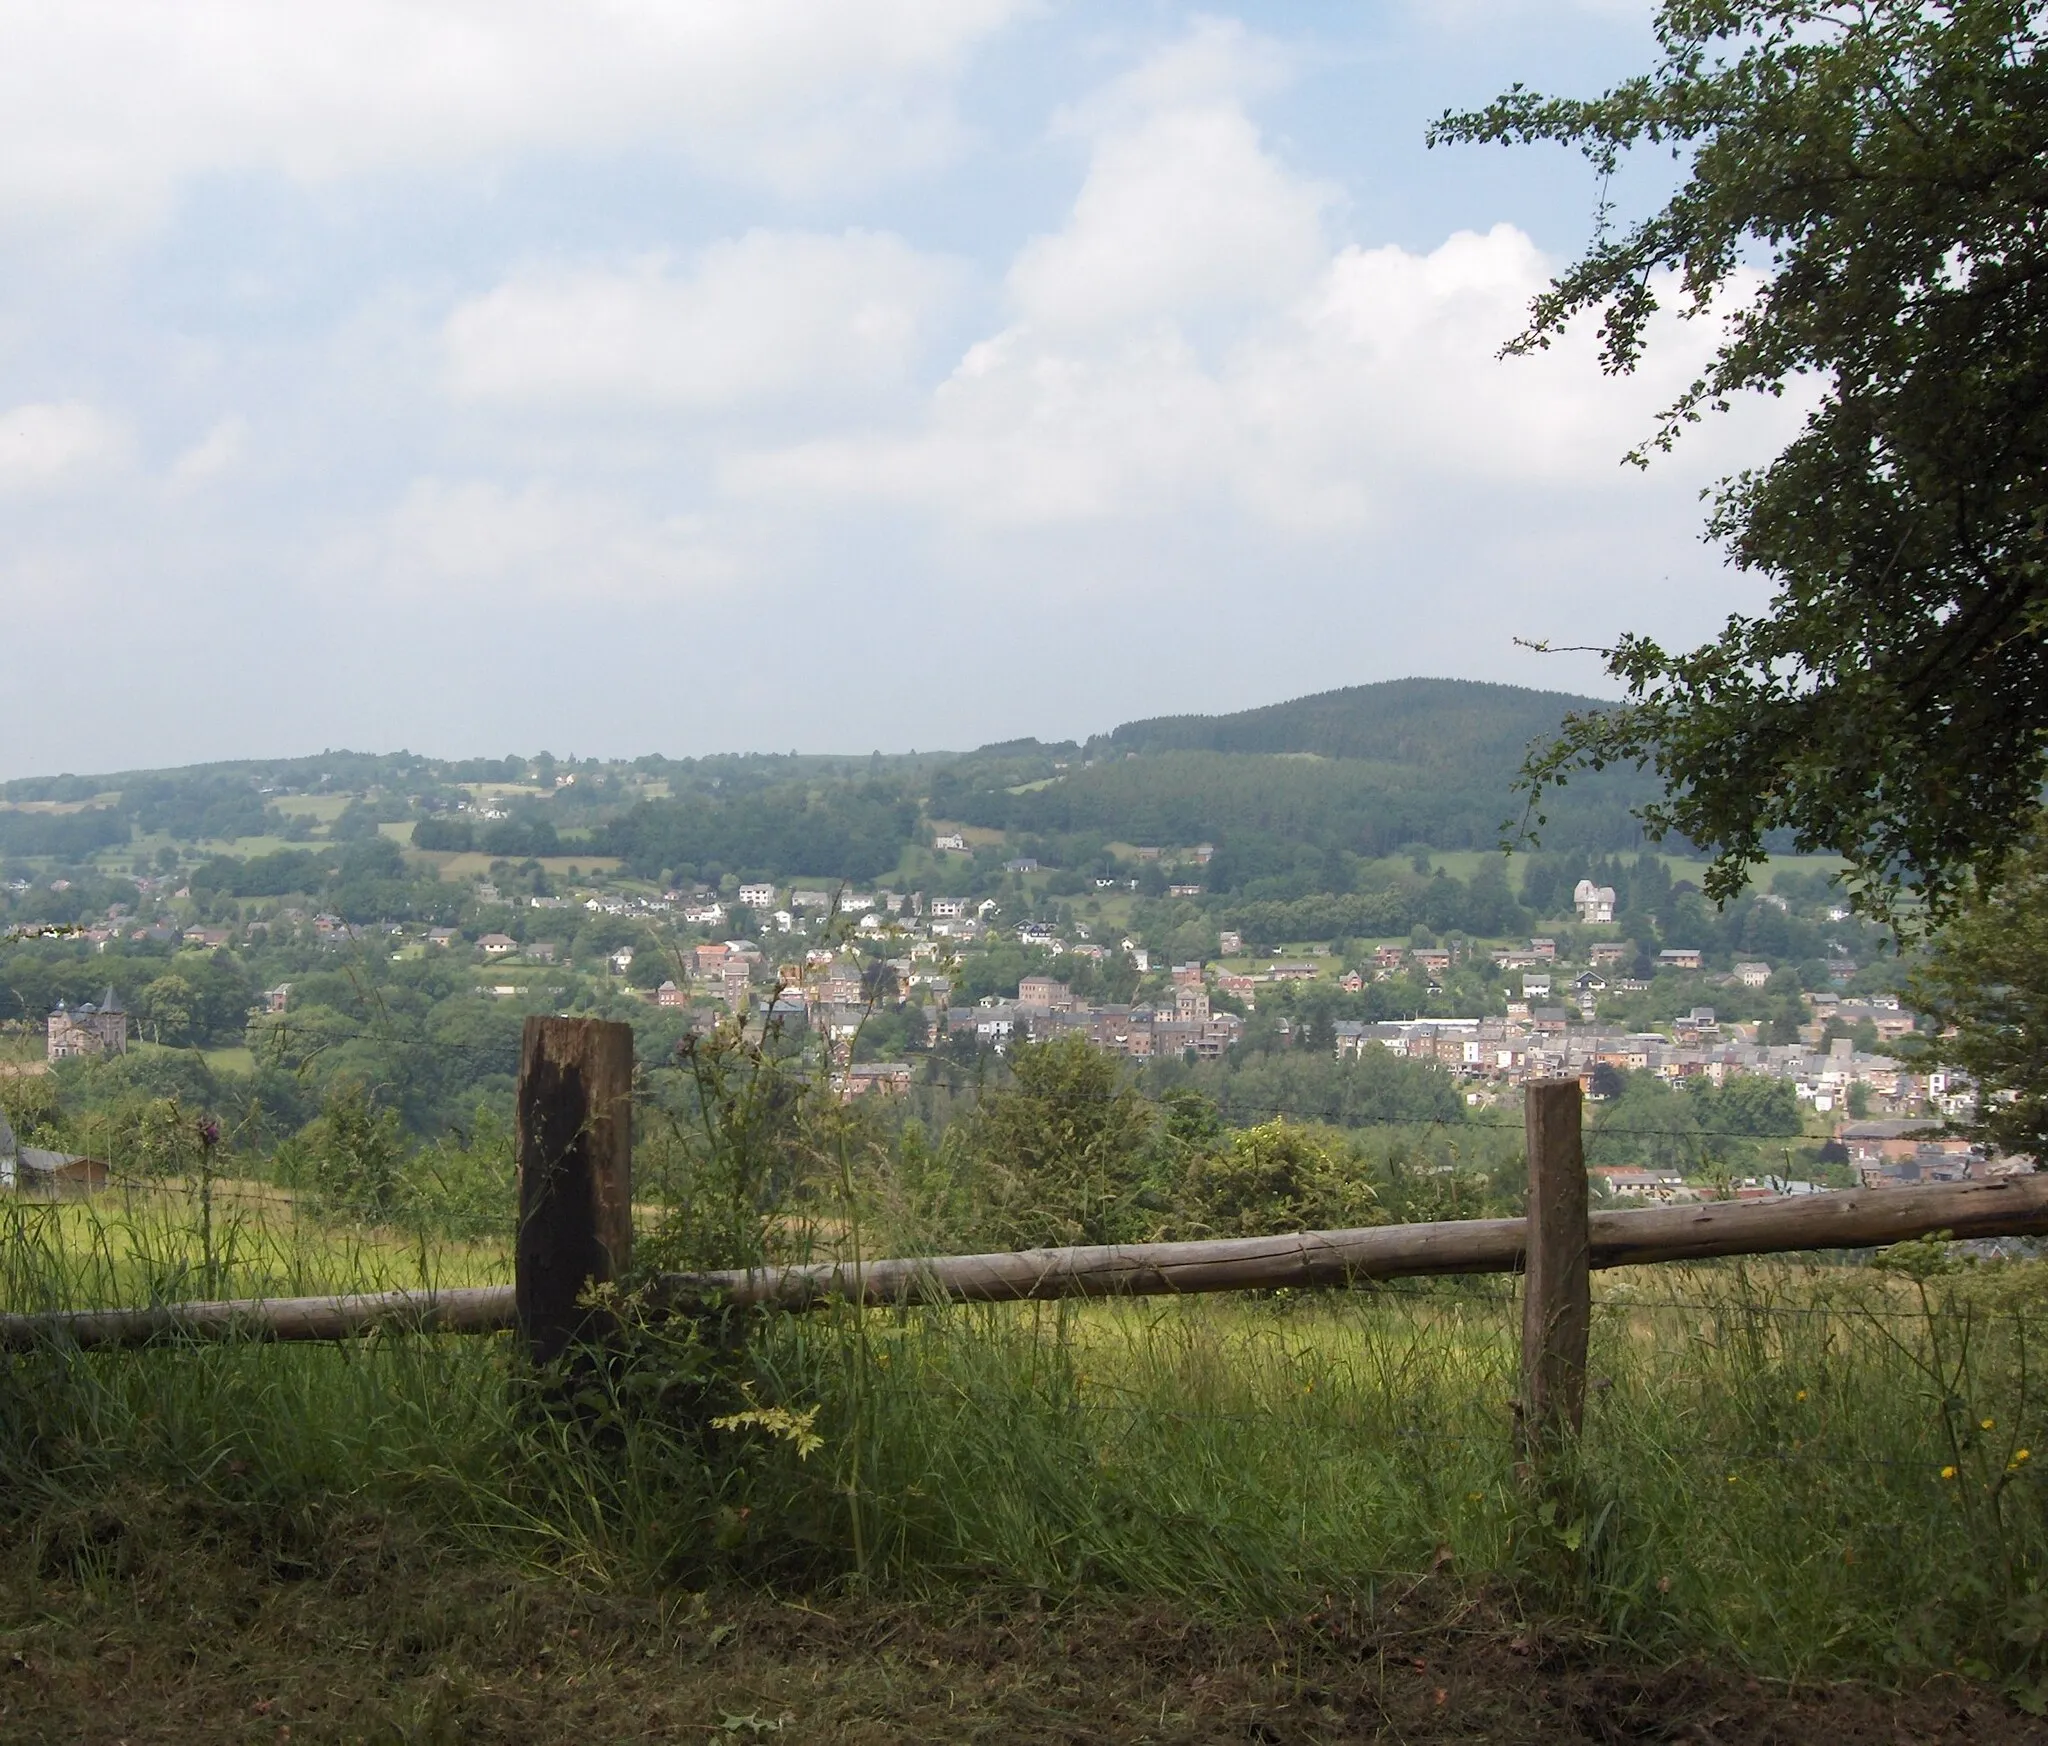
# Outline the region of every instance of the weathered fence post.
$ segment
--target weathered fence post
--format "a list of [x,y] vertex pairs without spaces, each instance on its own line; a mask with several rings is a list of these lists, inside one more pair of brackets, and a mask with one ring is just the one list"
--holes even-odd
[[1525,1127],[1528,1173],[1519,1427],[1523,1456],[1532,1461],[1582,1426],[1591,1313],[1588,1187],[1582,1139],[1582,1086],[1577,1078],[1534,1081],[1525,1088]]
[[632,1238],[631,1197],[633,1030],[625,1023],[531,1015],[525,1022],[517,1094],[518,1226],[515,1247],[515,1299],[518,1331],[535,1363],[545,1364],[602,1331],[601,1320],[577,1302],[589,1284],[614,1280],[629,1264]]

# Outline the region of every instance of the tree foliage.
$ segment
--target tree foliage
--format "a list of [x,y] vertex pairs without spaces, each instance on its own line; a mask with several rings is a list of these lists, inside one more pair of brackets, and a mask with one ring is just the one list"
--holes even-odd
[[1078,1036],[1067,1036],[1049,1043],[1019,1046],[1011,1061],[1015,1084],[988,1095],[972,1118],[971,1144],[988,1185],[992,1222],[1003,1241],[1016,1247],[1133,1241],[1149,1234],[1150,1215],[1141,1204],[1154,1117],[1149,1106],[1130,1086],[1120,1083],[1119,1063]]
[[1718,851],[1708,894],[1733,894],[1774,829],[1848,858],[1862,875],[1862,902],[1886,911],[1914,892],[1937,914],[1956,898],[1965,871],[1990,872],[2025,831],[2048,769],[2048,575],[2048,226],[2048,80],[2039,0],[1663,0],[1656,22],[1658,66],[1590,100],[1546,98],[1517,87],[1481,111],[1444,116],[1431,140],[1574,143],[1604,179],[1636,148],[1668,148],[1688,165],[1679,191],[1640,223],[1608,228],[1539,299],[1514,351],[1545,348],[1582,314],[1599,312],[1605,368],[1633,370],[1662,304],[1726,321],[1714,359],[1663,416],[1656,445],[1745,392],[1815,392],[1801,431],[1773,461],[1723,482],[1708,526],[1739,565],[1777,584],[1767,612],[1734,616],[1714,641],[1681,653],[1629,634],[1607,653],[1628,700],[1613,711],[1578,713],[1524,772],[1537,798],[1577,769],[1647,761],[1671,788],[1643,817]]
[[1909,999],[1939,1032],[1914,1052],[1966,1075],[1977,1087],[1976,1131],[2003,1150],[2048,1158],[2048,832],[2038,828],[2028,843],[2011,857],[1998,878],[1970,892],[1909,981]]

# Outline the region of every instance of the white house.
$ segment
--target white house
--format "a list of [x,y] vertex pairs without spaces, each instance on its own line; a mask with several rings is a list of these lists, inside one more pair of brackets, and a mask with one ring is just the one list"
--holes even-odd
[[1615,888],[1595,885],[1590,879],[1581,879],[1574,889],[1573,900],[1581,921],[1588,924],[1610,923],[1614,920],[1616,897]]
[[756,911],[769,909],[775,904],[776,888],[772,883],[749,883],[739,886],[738,900],[741,905]]

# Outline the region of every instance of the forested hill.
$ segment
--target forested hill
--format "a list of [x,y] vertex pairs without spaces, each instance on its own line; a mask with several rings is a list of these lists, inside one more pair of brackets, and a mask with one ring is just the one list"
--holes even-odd
[[[1416,842],[1450,850],[1491,847],[1521,805],[1515,783],[1528,748],[1555,733],[1567,711],[1601,708],[1594,698],[1468,681],[1416,678],[1326,692],[1237,714],[1167,717],[1129,722],[1080,746],[1019,741],[981,748],[933,774],[928,797],[932,815],[1040,839],[1056,854],[1063,838],[1119,839],[1133,844],[1214,842],[1221,850],[1208,877],[1221,890],[1297,865],[1302,850],[1379,857]],[[1576,776],[1567,790],[1546,797],[1546,844],[1571,850],[1612,851],[1635,846],[1641,834],[1631,808],[1654,795],[1653,780],[1630,770]]]
[[[57,866],[142,853],[160,863],[174,844],[200,844],[248,867],[210,879],[220,890],[306,877],[306,867],[335,861],[334,846],[385,833],[425,853],[479,852],[494,858],[613,855],[641,876],[703,877],[704,871],[874,880],[903,873],[941,825],[1003,832],[1000,856],[1106,878],[1130,847],[1216,848],[1204,877],[1211,891],[1238,894],[1275,879],[1300,890],[1350,890],[1357,863],[1423,845],[1448,850],[1491,848],[1520,804],[1514,779],[1528,747],[1554,732],[1566,712],[1598,704],[1568,694],[1454,680],[1410,679],[1327,692],[1236,714],[1134,720],[1083,743],[1018,740],[961,754],[643,756],[630,761],[536,757],[457,759],[345,752],[112,775],[23,778],[0,785],[0,876],[26,879],[31,858]],[[1545,847],[1577,853],[1616,853],[1641,840],[1631,806],[1651,797],[1651,782],[1633,771],[1607,771],[1548,798]]]
[[1197,751],[1245,754],[1301,754],[1454,770],[1464,780],[1488,780],[1516,768],[1530,742],[1554,732],[1567,711],[1599,710],[1600,700],[1564,693],[1464,680],[1418,677],[1329,691],[1231,714],[1158,717],[1125,723],[1087,746],[1089,755]]

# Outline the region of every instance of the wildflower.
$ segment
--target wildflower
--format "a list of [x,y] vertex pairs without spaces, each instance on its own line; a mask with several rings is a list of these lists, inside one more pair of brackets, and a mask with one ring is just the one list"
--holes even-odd
[[1727,1483],[1732,1486],[1738,1483],[1738,1476],[1730,1473],[1727,1477]]
[[1945,1481],[1953,1481],[1957,1475],[1957,1468],[1953,1465],[1945,1465],[1940,1472],[1941,1479]]
[[1995,1429],[1995,1419],[1987,1417],[1980,1421],[1980,1428],[1984,1431],[1988,1432]]
[[1808,1398],[1807,1391],[1802,1388],[1797,1391],[1795,1395],[1795,1400],[1799,1402],[1804,1402]]
[[2016,1450],[2012,1458],[2012,1465],[2016,1467],[2030,1460],[2030,1450],[2023,1447]]

